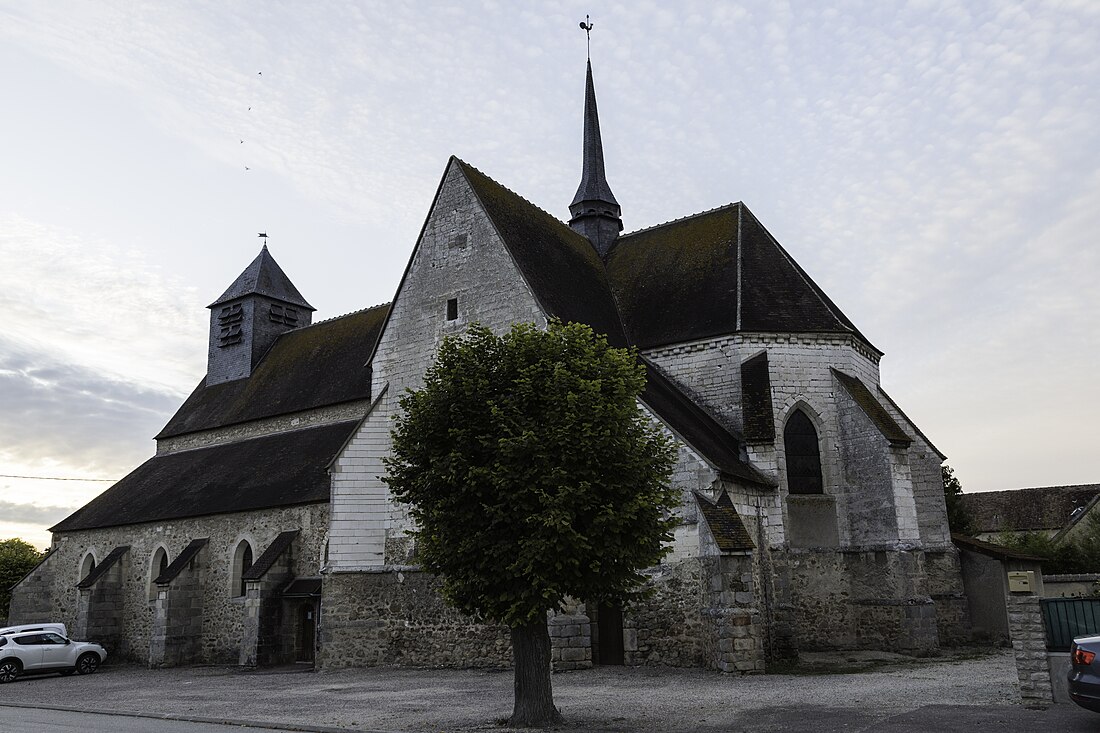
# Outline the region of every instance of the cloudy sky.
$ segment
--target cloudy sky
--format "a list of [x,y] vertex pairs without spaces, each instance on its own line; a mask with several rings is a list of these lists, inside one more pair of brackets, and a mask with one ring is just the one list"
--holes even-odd
[[454,153],[563,220],[579,177],[585,38],[578,21],[593,15],[592,54],[609,177],[630,231],[742,199],[885,355],[882,384],[945,454],[968,491],[1100,482],[1091,428],[1100,400],[1097,314],[1100,310],[1100,3],[1090,0],[1025,3],[971,2],[640,2],[87,2],[0,0],[0,475],[0,534],[49,544],[45,529],[110,483],[153,454],[153,436],[204,374],[208,306],[257,254],[265,230],[272,253],[323,319],[390,300],[448,158]]

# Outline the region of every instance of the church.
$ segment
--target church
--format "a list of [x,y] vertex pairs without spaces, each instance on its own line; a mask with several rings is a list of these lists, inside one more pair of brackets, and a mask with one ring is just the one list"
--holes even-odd
[[747,674],[813,649],[877,649],[922,655],[968,639],[968,609],[946,516],[940,467],[944,457],[879,384],[880,353],[741,202],[623,234],[621,210],[606,177],[591,61],[586,74],[581,180],[564,223],[460,159],[450,158],[392,302],[314,324],[314,310],[265,248],[210,307],[207,374],[157,436],[157,454],[55,527],[51,552],[13,591],[10,622],[62,621],[75,637],[100,641],[117,657],[159,667],[192,663],[459,666],[506,666],[512,662],[508,629],[463,616],[441,602],[437,580],[417,566],[409,516],[381,479],[399,395],[418,386],[442,339],[478,322],[500,332],[519,322],[584,322],[616,345],[637,348],[648,374],[638,407],[674,440],[678,453],[672,481],[680,496],[673,547],[661,564],[646,571],[651,597],[621,609],[575,599],[548,619],[556,670],[603,664],[694,666]]

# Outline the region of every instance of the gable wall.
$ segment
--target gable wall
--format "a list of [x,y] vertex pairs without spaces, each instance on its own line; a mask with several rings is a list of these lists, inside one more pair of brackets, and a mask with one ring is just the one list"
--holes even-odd
[[[382,397],[334,465],[330,559],[334,570],[357,570],[402,560],[384,557],[388,535],[396,554],[409,521],[403,510],[390,502],[388,489],[380,478],[386,472],[380,459],[391,452],[389,433],[399,398],[409,388],[418,388],[444,336],[461,334],[470,323],[477,322],[501,332],[517,322],[546,323],[547,317],[538,304],[457,165],[451,163],[382,333],[374,358],[372,394]],[[446,321],[447,299],[458,297],[458,320]]]

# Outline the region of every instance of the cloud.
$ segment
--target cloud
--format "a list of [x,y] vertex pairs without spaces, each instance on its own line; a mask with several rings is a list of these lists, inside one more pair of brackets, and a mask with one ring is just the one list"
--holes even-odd
[[0,516],[7,523],[51,526],[72,513],[77,507],[40,506],[32,504],[21,504],[0,500]]

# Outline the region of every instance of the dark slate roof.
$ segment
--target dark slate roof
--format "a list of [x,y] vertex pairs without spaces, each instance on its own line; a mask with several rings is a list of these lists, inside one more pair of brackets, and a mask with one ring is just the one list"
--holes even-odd
[[539,303],[549,314],[567,322],[586,323],[599,333],[606,335],[610,344],[619,347],[625,346],[627,342],[602,262],[589,240],[560,221],[459,159],[453,158],[463,172]]
[[1100,484],[1057,486],[962,494],[960,500],[972,519],[975,534],[1009,531],[1059,530],[1069,522],[1074,509],[1085,506],[1100,493]]
[[259,254],[224,293],[208,307],[212,308],[221,304],[252,294],[259,294],[310,310],[315,310],[303,297],[269,253],[265,243]]
[[750,442],[771,443],[776,439],[767,350],[741,363],[741,376],[742,404],[744,420],[744,438]]
[[871,393],[860,379],[832,368],[831,371],[857,404],[892,446],[905,447],[911,444],[912,440],[902,429]]
[[296,529],[282,532],[278,535],[247,571],[242,574],[242,580],[260,580],[271,568],[281,555],[287,551],[301,530]]
[[720,551],[724,552],[752,551],[755,545],[727,492],[723,491],[715,504],[699,493],[695,494],[699,508]]
[[1007,547],[986,542],[962,534],[952,533],[951,537],[954,544],[961,549],[969,550],[1001,560],[1017,560],[1039,562],[1044,562],[1042,558],[1017,551]]
[[739,332],[816,332],[854,334],[870,347],[869,342],[780,245],[741,202],[621,236],[607,257],[607,268],[624,323],[633,344],[646,348]]
[[389,308],[386,304],[289,331],[280,335],[249,378],[207,386],[204,378],[156,438],[163,438],[370,397],[371,375],[367,363]]
[[208,538],[201,538],[192,540],[177,557],[174,561],[170,563],[160,575],[154,580],[154,584],[164,585],[169,583],[177,577],[190,562],[208,542]]
[[330,486],[327,465],[360,422],[353,420],[202,448],[155,456],[50,530],[61,532],[329,501]]
[[741,438],[720,423],[683,392],[653,364],[644,358],[640,358],[647,369],[647,385],[640,399],[674,432],[705,459],[726,476],[758,485],[773,486],[771,482],[743,459],[741,453]]
[[129,545],[115,547],[89,574],[78,583],[78,588],[91,588],[109,569],[130,549]]

